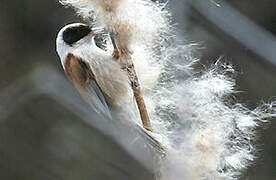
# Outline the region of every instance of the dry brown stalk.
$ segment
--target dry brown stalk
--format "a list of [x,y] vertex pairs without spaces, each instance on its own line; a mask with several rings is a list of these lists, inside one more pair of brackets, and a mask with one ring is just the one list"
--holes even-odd
[[114,48],[113,57],[118,60],[123,70],[127,72],[134,94],[137,104],[140,114],[140,115],[143,125],[144,128],[149,131],[152,131],[152,127],[151,124],[147,110],[144,99],[142,95],[142,92],[140,83],[137,74],[135,70],[134,64],[131,58],[131,52],[127,49],[121,48],[118,44],[119,40],[119,36],[111,34],[111,37]]

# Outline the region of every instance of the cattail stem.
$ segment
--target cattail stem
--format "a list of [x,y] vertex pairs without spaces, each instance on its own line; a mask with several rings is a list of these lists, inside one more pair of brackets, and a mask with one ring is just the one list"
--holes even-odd
[[110,36],[114,47],[113,57],[118,60],[123,70],[127,72],[134,94],[134,96],[136,100],[140,115],[143,125],[144,128],[149,131],[152,131],[152,127],[151,124],[147,110],[144,99],[142,95],[142,92],[139,80],[137,74],[135,70],[134,64],[132,60],[130,55],[130,51],[128,49],[120,48],[116,42],[118,42],[118,37],[120,36],[117,36],[113,33],[112,32]]

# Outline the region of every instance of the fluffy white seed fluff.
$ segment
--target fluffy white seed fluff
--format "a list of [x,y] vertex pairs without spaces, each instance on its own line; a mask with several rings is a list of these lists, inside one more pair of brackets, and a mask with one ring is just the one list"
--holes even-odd
[[235,81],[228,75],[235,72],[231,66],[219,62],[207,71],[200,74],[195,72],[191,66],[199,61],[193,57],[194,44],[182,44],[174,34],[170,22],[170,16],[163,3],[154,3],[149,0],[61,0],[62,4],[74,7],[79,15],[95,26],[95,29],[104,28],[118,33],[120,38],[120,47],[132,50],[132,57],[141,82],[147,107],[149,111],[156,138],[168,147],[168,155],[161,168],[162,175],[159,179],[170,180],[186,179],[193,180],[203,179],[212,180],[228,180],[237,179],[239,174],[254,160],[254,131],[262,122],[276,115],[276,102],[251,110],[236,102],[231,98],[235,92]]

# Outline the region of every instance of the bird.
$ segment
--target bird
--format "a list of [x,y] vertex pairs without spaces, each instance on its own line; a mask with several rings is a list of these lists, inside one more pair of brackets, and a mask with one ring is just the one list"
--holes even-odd
[[116,115],[120,119],[132,119],[137,122],[138,122],[137,114],[139,116],[130,82],[126,72],[121,67],[112,54],[98,47],[95,41],[96,34],[89,25],[81,23],[75,23],[64,26],[58,33],[56,40],[56,50],[58,54],[65,73],[83,98],[95,111],[109,117]]

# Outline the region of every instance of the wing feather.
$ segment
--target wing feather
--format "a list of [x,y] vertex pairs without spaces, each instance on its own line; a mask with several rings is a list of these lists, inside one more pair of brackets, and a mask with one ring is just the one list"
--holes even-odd
[[77,57],[70,53],[67,57],[65,61],[65,72],[76,88],[82,96],[98,113],[102,113],[104,115],[111,117],[109,107],[103,92],[99,86],[90,67],[88,63],[85,62],[81,59]]

